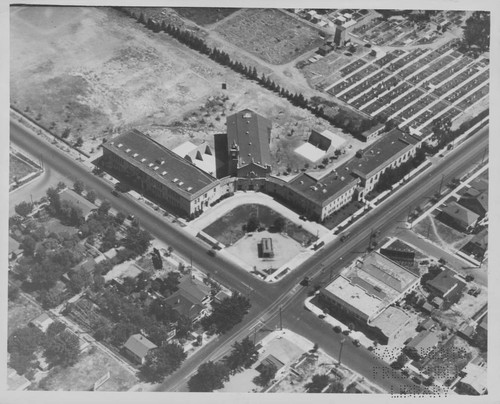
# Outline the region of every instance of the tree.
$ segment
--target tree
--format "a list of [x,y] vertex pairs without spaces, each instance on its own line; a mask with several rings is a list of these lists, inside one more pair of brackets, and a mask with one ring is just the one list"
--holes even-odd
[[158,346],[160,346],[165,342],[166,342],[172,329],[161,323],[157,323],[153,324],[144,331],[148,339]]
[[252,232],[258,229],[260,223],[258,217],[254,215],[253,215],[249,217],[249,218],[246,225],[246,231],[248,232]]
[[98,208],[97,212],[98,212],[99,215],[107,215],[111,207],[111,205],[109,201],[105,200],[103,200]]
[[326,375],[314,374],[311,381],[304,386],[308,393],[321,393],[326,386],[328,385],[329,381],[329,377],[330,376]]
[[286,223],[285,219],[283,217],[279,216],[274,221],[273,226],[276,232],[281,232],[285,229]]
[[10,354],[9,366],[15,370],[21,375],[25,374],[28,370],[34,366],[35,357],[33,353],[29,354],[23,354],[18,352],[14,352]]
[[403,353],[401,353],[395,361],[391,363],[391,367],[398,370],[399,369],[400,369],[408,362],[409,358]]
[[74,147],[79,148],[83,146],[83,140],[81,136],[79,136],[76,140]]
[[124,213],[120,212],[118,212],[115,217],[115,221],[118,225],[122,225],[123,224],[125,219],[126,219],[126,215]]
[[463,32],[464,37],[464,41],[468,48],[475,46],[477,46],[481,52],[489,50],[490,42],[490,12],[480,11],[475,11],[466,21],[466,26]]
[[26,235],[28,236],[23,237],[20,247],[23,251],[24,256],[33,256],[36,246],[36,242],[34,238],[30,235]]
[[258,370],[260,374],[253,379],[253,382],[258,385],[262,387],[264,387],[268,385],[270,381],[274,378],[277,371],[277,369],[275,365],[271,363],[266,363],[268,364],[263,364],[259,366]]
[[111,331],[110,335],[111,341],[115,346],[120,346],[126,342],[130,335],[137,333],[139,331],[139,327],[135,324],[127,322],[121,322],[116,324]]
[[73,188],[74,190],[77,194],[81,195],[84,190],[84,184],[82,180],[76,180],[74,183]]
[[243,319],[243,316],[247,313],[251,306],[249,299],[237,293],[232,296],[224,299],[220,302],[213,302],[212,305],[213,311],[211,315],[202,319],[202,324],[206,330],[212,325],[210,324],[214,324],[218,333],[221,334],[226,332]]
[[190,378],[188,382],[189,392],[211,392],[224,387],[224,383],[229,380],[229,368],[224,364],[220,362],[214,362],[211,361],[201,364],[196,374]]
[[16,301],[19,296],[20,292],[19,287],[15,286],[17,285],[11,285],[9,282],[8,289],[8,299],[12,301]]
[[150,350],[146,356],[144,365],[140,368],[140,374],[143,379],[149,382],[157,383],[162,381],[164,377],[168,376],[180,367],[187,355],[181,346],[173,343],[165,344],[154,350]]
[[24,202],[21,202],[15,206],[15,211],[17,214],[21,216],[26,217],[32,212],[33,208],[33,204],[28,202],[22,201]]
[[255,363],[258,358],[258,351],[256,348],[254,343],[247,337],[240,342],[235,342],[233,345],[233,349],[228,357],[227,356],[225,362],[230,370],[237,370],[242,367],[244,368],[248,368]]
[[326,390],[325,393],[344,393],[344,387],[342,383],[337,381],[333,381]]
[[54,365],[59,365],[63,367],[67,367],[76,364],[80,350],[80,345],[79,338],[74,334],[66,330],[64,330],[48,341],[45,351],[45,356],[48,362]]
[[145,253],[150,246],[150,242],[152,238],[151,234],[145,230],[142,230],[137,227],[127,227],[127,234],[123,241],[123,245],[128,249],[132,251],[137,255],[141,255]]
[[86,195],[86,199],[92,203],[94,203],[97,197],[97,195],[95,191],[90,189],[91,190],[88,190]]
[[12,354],[16,353],[27,356],[33,354],[39,347],[43,345],[45,338],[44,334],[38,328],[29,326],[25,326],[17,329],[9,336],[7,343],[8,352]]
[[46,334],[48,337],[53,337],[57,335],[66,329],[66,325],[63,323],[59,321],[55,321],[49,325],[47,329]]

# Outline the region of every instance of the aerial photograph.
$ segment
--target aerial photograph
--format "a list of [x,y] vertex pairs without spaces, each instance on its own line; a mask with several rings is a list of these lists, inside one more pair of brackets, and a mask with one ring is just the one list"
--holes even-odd
[[488,287],[490,32],[490,11],[477,9],[256,8],[20,5],[9,5],[9,160],[8,249],[6,353],[8,391],[286,393],[378,394],[390,398],[488,396],[488,380]]

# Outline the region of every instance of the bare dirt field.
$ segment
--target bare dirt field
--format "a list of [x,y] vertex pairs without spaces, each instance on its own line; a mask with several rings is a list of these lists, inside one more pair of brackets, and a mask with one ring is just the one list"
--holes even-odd
[[101,386],[97,391],[125,391],[129,389],[138,381],[135,376],[125,369],[114,359],[105,354],[99,349],[94,348],[88,353],[83,353],[77,363],[71,367],[64,369],[55,369],[44,379],[40,383],[40,389],[55,391],[63,390],[84,391],[90,390],[98,379],[109,371],[110,373],[110,379]]
[[[11,104],[33,118],[40,116],[38,122],[59,136],[67,129],[71,130],[68,140],[75,141],[80,135],[84,141],[83,149],[92,154],[102,140],[117,132],[134,127],[147,133],[166,146],[172,148],[188,140],[198,144],[206,141],[213,144],[213,134],[225,132],[226,116],[245,108],[250,108],[272,120],[274,124],[271,146],[276,172],[287,168],[298,169],[305,164],[292,151],[300,142],[307,127],[329,128],[325,121],[317,118],[265,89],[190,49],[163,33],[155,34],[120,12],[109,8],[75,7],[11,7]],[[222,90],[222,83],[227,84],[227,90]]]
[[320,31],[313,28],[276,9],[245,9],[241,14],[221,23],[217,28],[217,32],[227,39],[228,41],[270,63],[275,64],[283,64],[291,61],[303,53],[320,45],[324,41],[319,35]]

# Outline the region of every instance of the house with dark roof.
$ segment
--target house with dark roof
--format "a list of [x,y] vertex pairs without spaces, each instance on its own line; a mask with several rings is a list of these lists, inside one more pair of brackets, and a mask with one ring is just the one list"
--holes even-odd
[[140,334],[135,334],[130,336],[126,343],[125,343],[123,347],[124,351],[131,359],[140,364],[144,364],[147,353],[150,351],[157,348],[155,344],[147,339],[147,338]]
[[211,287],[200,280],[188,274],[179,280],[178,289],[191,296],[192,300],[198,304],[202,305],[206,303],[210,300],[211,292]]
[[447,206],[442,208],[440,213],[437,216],[438,219],[444,223],[460,231],[464,232],[474,228],[478,221],[479,215],[470,210],[454,201],[448,204]]
[[203,171],[190,161],[169,150],[148,136],[134,129],[120,135],[103,144],[103,156],[100,164],[116,176],[125,180],[142,193],[149,195],[160,203],[168,206],[181,213],[191,216],[201,212],[224,194],[228,192],[227,188],[222,188],[219,181],[213,176]]
[[207,314],[207,309],[203,305],[199,303],[199,300],[195,298],[190,294],[182,290],[178,290],[170,296],[164,302],[180,315],[189,318],[193,322],[197,321]]
[[272,124],[270,120],[260,115],[249,109],[245,109],[227,117],[227,141],[229,156],[229,174],[233,176],[244,177],[262,177],[271,172],[272,161],[270,153],[270,147]]
[[458,202],[460,205],[475,213],[480,217],[484,217],[488,211],[488,191],[484,191],[478,194],[474,189],[470,189],[463,197],[462,196]]
[[442,299],[449,305],[458,302],[466,285],[452,270],[446,268],[432,279],[427,281],[426,285],[431,292],[432,296]]

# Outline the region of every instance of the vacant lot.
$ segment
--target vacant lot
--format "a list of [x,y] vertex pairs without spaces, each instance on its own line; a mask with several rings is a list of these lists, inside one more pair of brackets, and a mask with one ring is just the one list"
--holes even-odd
[[125,391],[130,389],[137,381],[136,377],[126,370],[114,359],[105,354],[99,349],[92,349],[87,353],[83,353],[78,363],[71,367],[64,369],[61,368],[55,369],[44,379],[40,383],[40,389],[52,391],[68,390],[75,391],[86,391],[91,390],[95,382],[109,371],[110,373],[110,379],[101,386],[97,391]]
[[305,52],[318,46],[324,41],[319,35],[319,31],[288,15],[276,9],[245,9],[242,13],[219,25],[216,30],[230,42],[272,64],[283,64],[293,60]]
[[40,315],[43,311],[40,307],[32,303],[27,299],[21,295],[13,302],[9,300],[8,305],[8,333],[9,335],[18,328],[25,326],[33,319]]
[[[297,157],[293,150],[284,152],[283,142],[289,143],[290,137],[285,136],[295,130],[296,137],[302,128],[323,127],[326,123],[308,112],[293,106],[286,100],[188,48],[164,33],[154,34],[139,23],[116,10],[103,7],[11,7],[11,56],[10,61],[11,103],[34,119],[40,114],[39,122],[59,136],[69,128],[69,141],[75,141],[80,135],[84,141],[83,149],[91,153],[105,138],[109,138],[115,133],[134,127],[147,133],[170,149],[188,140],[198,144],[206,141],[213,145],[213,135],[225,132],[226,116],[245,108],[250,108],[272,120],[274,124],[271,146],[271,152],[276,162],[276,169],[299,168],[306,162],[294,163]],[[180,20],[177,14],[168,9],[164,17],[161,8],[132,9],[137,13],[143,10],[146,18],[155,13],[155,18],[167,21]],[[222,82],[228,87],[222,91]]]
[[232,210],[202,230],[225,245],[232,245],[246,234],[243,228],[247,223],[249,218],[253,216],[257,217],[261,226],[272,230],[273,225],[275,220],[280,217],[286,222],[284,228],[287,235],[299,243],[307,245],[314,241],[315,237],[300,226],[288,220],[275,211],[264,205],[252,204],[241,205]]
[[199,7],[189,7],[187,8],[177,7],[172,8],[179,14],[183,17],[191,20],[197,24],[203,26],[212,24],[217,22],[221,20],[234,13],[239,8],[217,8],[213,7],[209,8]]

